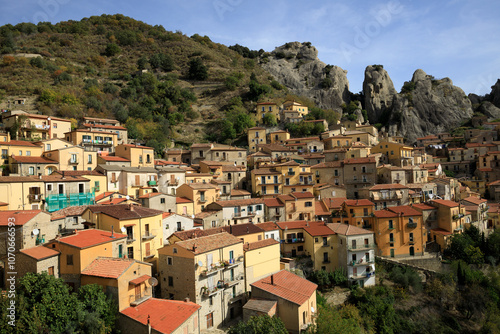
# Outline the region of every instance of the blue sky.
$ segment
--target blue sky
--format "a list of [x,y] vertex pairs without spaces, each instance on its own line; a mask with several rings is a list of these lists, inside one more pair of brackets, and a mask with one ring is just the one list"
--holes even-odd
[[260,0],[145,0],[141,2],[129,0],[22,0],[12,1],[2,0],[0,15],[0,24],[25,22],[79,20],[84,17],[95,15],[120,13],[152,25],[161,24],[168,30],[180,31],[189,36],[196,33],[209,36],[213,41],[227,45],[241,44],[252,49],[271,51],[276,47],[291,41],[310,42],[319,50],[319,59],[326,63],[339,66],[346,70],[352,92],[359,92],[362,88],[365,66],[373,64],[382,64],[394,82],[395,88],[399,91],[404,82],[410,80],[414,71],[419,68],[437,78],[448,77],[467,93],[487,94],[500,75],[500,2],[492,0],[463,0],[429,1],[389,0],[379,1],[357,0],[332,1]]

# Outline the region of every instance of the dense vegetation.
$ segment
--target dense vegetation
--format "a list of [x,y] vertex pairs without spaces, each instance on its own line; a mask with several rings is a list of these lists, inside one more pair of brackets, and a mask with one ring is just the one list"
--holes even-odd
[[16,290],[15,305],[16,318],[14,322],[14,327],[9,324],[11,319],[7,317],[11,300],[8,295],[1,295],[0,300],[1,313],[0,332],[3,333],[116,333],[115,322],[118,312],[118,308],[114,302],[105,295],[100,285],[84,285],[76,292],[71,292],[69,287],[63,281],[45,273],[41,274],[28,273],[19,280],[19,284]]

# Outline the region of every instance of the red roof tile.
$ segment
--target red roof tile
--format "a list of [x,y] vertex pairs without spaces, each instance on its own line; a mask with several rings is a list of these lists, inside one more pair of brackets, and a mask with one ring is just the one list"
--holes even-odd
[[147,275],[143,275],[135,279],[130,281],[129,283],[132,284],[137,285],[151,278],[151,276]]
[[282,207],[285,205],[276,198],[270,198],[268,199],[264,199],[264,204],[268,207]]
[[327,227],[337,234],[344,235],[358,235],[369,234],[373,234],[374,232],[361,228],[352,225],[346,224],[334,223],[330,223],[326,225],[328,226]]
[[277,230],[280,228],[273,222],[262,222],[264,223],[260,223],[254,224],[259,227],[265,231],[272,231]]
[[106,161],[110,161],[125,162],[129,162],[131,161],[127,159],[122,157],[116,156],[114,156],[102,155],[98,157]]
[[193,201],[185,197],[176,197],[176,204],[189,203],[193,203]]
[[190,302],[170,300],[151,298],[134,307],[128,307],[119,313],[147,326],[148,321],[153,329],[161,333],[172,333],[191,317],[196,312],[202,307],[200,305]]
[[344,160],[344,164],[355,164],[370,163],[374,163],[376,162],[374,157],[367,157],[363,158],[356,158],[346,159]]
[[389,207],[388,210],[392,211],[398,214],[402,214],[404,216],[420,216],[423,214],[422,213],[414,209],[410,206],[406,205],[407,206],[399,206]]
[[63,237],[56,240],[61,243],[67,244],[79,248],[83,248],[92,247],[101,244],[114,241],[115,240],[125,238],[128,236],[124,234],[114,233],[114,238],[111,238],[112,232],[95,229],[89,229],[85,230],[81,230],[72,235]]
[[244,250],[246,251],[250,251],[261,248],[266,247],[273,245],[279,244],[280,243],[276,240],[271,238],[267,238],[269,239],[266,239],[250,243],[248,243],[244,244]]
[[405,186],[400,184],[378,184],[368,189],[371,191],[377,190],[396,189],[407,189],[409,188]]
[[342,204],[348,199],[341,197],[337,197],[339,198],[327,198],[323,199],[324,203],[326,204],[329,209],[341,208]]
[[447,236],[445,235],[450,235],[453,233],[451,232],[450,232],[441,228],[438,228],[430,230],[438,234],[444,235]]
[[39,261],[50,257],[56,256],[60,254],[60,252],[46,247],[41,245],[39,246],[21,250],[20,252],[29,256]]
[[10,140],[12,141],[2,143],[2,145],[13,146],[23,146],[36,147],[40,147],[28,141],[14,140]]
[[163,214],[163,211],[148,208],[135,205],[125,204],[121,204],[117,205],[92,205],[87,208],[94,213],[102,213],[117,219],[122,220],[126,220],[142,218],[151,217]]
[[15,219],[15,226],[21,226],[29,221],[42,212],[41,210],[6,210],[4,211],[0,211],[0,226],[8,226],[9,219],[11,218]]
[[472,196],[470,196],[462,200],[464,201],[472,203],[478,205],[482,203],[487,202],[487,200]]
[[305,231],[312,236],[322,236],[331,235],[335,234],[332,230],[325,225],[313,224],[310,225],[312,226],[306,227],[304,229]]
[[412,208],[413,207],[417,209],[424,210],[431,210],[436,209],[435,207],[422,203],[420,204],[413,204]]
[[290,194],[298,199],[307,198],[314,198],[314,195],[310,192],[293,192]]
[[187,250],[191,251],[195,254],[201,254],[213,250],[244,242],[242,240],[226,232],[219,233],[199,238],[184,240],[174,244]]
[[346,200],[345,203],[348,206],[373,206],[374,204],[374,203],[366,199],[361,199],[357,200]]
[[[316,291],[317,285],[307,280],[285,270],[281,270],[281,271],[258,281],[251,284],[251,286],[262,290],[298,305],[304,304]],[[273,284],[271,284],[271,277],[272,275],[272,280]]]
[[115,258],[105,257],[98,257],[85,268],[81,273],[83,275],[94,276],[108,278],[117,278],[125,272],[130,266],[136,262],[134,259]]
[[435,199],[437,200],[432,200],[431,203],[435,203],[441,205],[449,207],[456,207],[460,204],[458,203],[453,201],[440,199]]
[[317,225],[324,225],[324,223],[323,222],[315,221],[310,221],[312,222],[306,221],[301,220],[299,221],[292,221],[276,222],[279,228],[283,230],[288,229],[302,229],[310,226]]
[[12,159],[18,162],[19,163],[47,163],[45,164],[52,163],[58,163],[57,161],[51,160],[44,157],[30,156],[12,156]]

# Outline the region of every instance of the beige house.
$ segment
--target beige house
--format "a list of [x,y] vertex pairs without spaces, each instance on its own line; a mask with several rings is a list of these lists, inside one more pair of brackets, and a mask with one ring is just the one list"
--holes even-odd
[[244,290],[243,241],[227,233],[223,232],[201,237],[197,237],[167,245],[159,250],[160,262],[159,278],[161,282],[161,294],[162,298],[181,300],[188,298],[201,306],[200,315],[200,324],[201,330],[216,328],[222,324],[236,318],[241,312],[244,301]]
[[1,176],[0,179],[0,202],[2,207],[6,205],[9,210],[36,210],[43,209],[43,204],[42,200],[45,195],[45,190],[44,183],[41,179],[33,177]]
[[17,123],[21,123],[18,134],[19,137],[30,140],[41,140],[53,138],[65,138],[64,133],[71,131],[71,121],[67,119],[37,114],[33,114],[22,111],[13,111],[8,115],[3,115],[2,120],[6,128],[9,128],[13,126]]
[[76,129],[65,134],[66,140],[76,145],[83,147],[85,151],[98,152],[104,151],[105,152],[114,152],[114,148],[117,144],[117,134],[113,132],[98,131],[94,131],[91,127],[90,129]]
[[250,283],[251,284],[263,278],[280,271],[280,246],[279,242],[272,238],[268,238],[263,240],[247,243],[244,244],[244,255],[245,259],[244,263],[245,267],[245,291],[251,291]]
[[287,330],[291,333],[295,333],[299,334],[314,322],[314,317],[317,313],[316,296],[317,285],[307,280],[285,270],[282,270],[278,272],[251,284],[252,298],[258,298],[277,301],[277,315],[284,323]]
[[116,133],[117,137],[117,144],[126,144],[128,140],[128,133],[127,128],[120,125],[119,121],[112,119],[105,119],[88,117],[84,117],[84,122],[82,125],[82,127],[91,129],[95,131],[111,132]]
[[86,151],[82,148],[78,146],[69,146],[71,147],[62,148],[43,152],[42,156],[46,158],[54,161],[59,164],[59,170],[89,171],[94,170],[97,166],[97,152]]
[[121,144],[116,146],[115,151],[115,155],[131,161],[131,167],[147,167],[154,168],[154,149],[150,147],[142,146],[135,144]]
[[177,188],[177,197],[183,197],[193,201],[194,215],[204,210],[206,206],[210,203],[217,201],[219,197],[219,189],[215,185],[208,183],[187,183],[182,185]]

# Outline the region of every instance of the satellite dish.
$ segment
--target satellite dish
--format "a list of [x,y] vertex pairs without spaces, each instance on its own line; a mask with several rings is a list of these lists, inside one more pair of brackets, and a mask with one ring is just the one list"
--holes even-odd
[[201,266],[203,265],[202,261],[198,261],[198,266],[202,267]]
[[121,227],[121,231],[122,233],[126,233],[126,228],[125,227]]
[[311,312],[314,313],[315,311],[314,307],[311,307]]
[[39,234],[39,230],[35,228],[33,231],[33,235],[35,235],[35,236]]
[[196,218],[195,217],[194,213],[192,216],[192,219]]
[[154,287],[154,286],[158,285],[158,280],[156,278],[152,277],[148,279],[148,283],[152,286]]
[[130,196],[128,194],[126,197],[126,200],[129,200],[130,198]]

